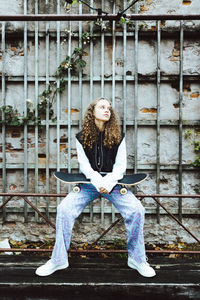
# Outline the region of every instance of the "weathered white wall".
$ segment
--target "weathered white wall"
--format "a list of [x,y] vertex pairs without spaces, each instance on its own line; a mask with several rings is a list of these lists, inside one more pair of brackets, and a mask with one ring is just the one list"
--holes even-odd
[[[138,120],[144,124],[138,128],[138,171],[146,172],[149,176],[147,180],[138,187],[138,192],[150,194],[156,192],[156,122],[150,126],[146,126],[157,119],[157,91],[155,82],[149,81],[147,77],[156,76],[157,68],[157,44],[155,32],[155,22],[139,22],[139,42],[138,53],[139,57],[138,70],[140,76],[146,76],[147,81],[140,82],[138,88]],[[178,129],[179,111],[179,82],[176,77],[176,81],[166,81],[161,83],[161,101],[160,114],[161,122],[175,122],[177,126],[171,125],[161,126],[160,159],[161,168],[160,181],[160,193],[170,194],[179,192],[179,178],[178,174],[179,152],[179,133]],[[188,194],[200,193],[199,184],[199,172],[190,165],[195,159],[194,149],[192,141],[200,139],[199,121],[200,113],[200,101],[199,82],[185,80],[183,86],[183,123],[187,122],[183,129],[183,150],[182,156],[183,172],[183,193]],[[23,87],[24,63],[23,34],[24,26],[23,22],[6,22],[6,33],[5,72],[7,77],[6,88],[6,104],[14,106],[23,115],[24,104]],[[0,224],[0,240],[7,237],[17,240],[44,240],[55,238],[55,231],[45,224],[36,224],[33,215],[29,214],[29,223],[24,225],[23,212],[24,200],[14,199],[8,203],[7,223]],[[8,192],[23,192],[24,188],[23,168],[16,166],[22,166],[24,159],[24,134],[22,128],[6,127],[6,164],[8,165],[6,183]],[[166,216],[161,215],[161,222],[157,225],[156,216],[151,214],[156,212],[156,206],[152,199],[146,199],[142,201],[146,209],[145,238],[146,242],[171,242],[180,241],[195,242],[192,238],[177,225]],[[161,76],[166,78],[172,75],[179,75],[180,44],[179,39],[179,22],[175,21],[162,22],[161,47]],[[183,61],[183,75],[199,75],[200,69],[199,65],[200,51],[199,39],[194,35],[199,29],[200,21],[184,21],[184,28],[188,35],[184,38]],[[144,0],[139,2],[139,13],[156,14],[173,13],[182,14],[190,14],[198,12],[200,8],[199,0],[184,1]],[[85,241],[92,242],[111,222],[111,215],[106,213],[104,225],[101,222],[99,214],[95,214],[92,224],[88,215],[84,214],[77,220],[73,234],[73,241],[77,243]],[[135,73],[134,56],[134,36],[127,36],[127,111],[126,120],[132,124],[134,117],[134,81],[130,80]],[[123,51],[123,36],[116,38],[115,74],[117,78],[115,92],[116,109],[123,119],[123,89],[122,78],[124,70]],[[35,97],[35,87],[34,83],[35,69],[35,46],[34,35],[35,25],[33,21],[28,24],[28,31],[34,33],[28,40],[28,76],[33,76],[33,81],[28,83],[28,98],[34,101]],[[105,33],[105,96],[112,99],[112,38],[108,29]],[[46,150],[45,126],[39,132],[39,179],[38,188],[39,192],[46,192],[45,156]],[[50,126],[50,192],[56,192],[56,182],[53,176],[57,158],[57,147],[56,126]],[[1,14],[24,14],[24,1],[19,0],[0,1],[0,8]],[[67,168],[68,160],[67,127],[63,126],[60,130],[60,160],[63,167]],[[128,169],[133,171],[134,163],[134,137],[133,126],[128,123],[127,134]],[[72,83],[72,121],[77,121],[81,119],[81,114],[78,93],[78,80]],[[96,37],[94,44],[94,58],[93,62],[95,79],[101,77],[101,46],[100,37]],[[35,134],[34,127],[28,127],[28,165],[35,165]],[[56,38],[50,38],[49,75],[53,76],[57,67],[56,57],[57,53]],[[39,42],[39,76],[45,76],[45,38],[41,35]],[[76,124],[72,127],[71,142],[71,159],[72,167],[76,172],[78,168],[74,137],[79,128]],[[183,212],[199,213],[199,200],[185,199],[183,203]],[[198,235],[200,223],[198,216],[191,218],[183,218],[184,225]],[[124,227],[121,223],[107,235],[105,239],[125,238]],[[68,96],[67,89],[61,96],[61,120],[67,121],[67,106]],[[82,98],[83,110],[88,105],[90,97],[89,86],[89,80],[83,82],[83,94]],[[88,79],[90,75],[90,45],[84,48],[85,54],[84,58],[87,64],[83,72]],[[176,214],[178,210],[178,199],[165,199],[161,201]],[[28,171],[28,191],[33,193],[35,189],[34,172],[34,167]],[[68,50],[68,42],[61,42],[61,61],[64,59]],[[94,84],[94,93],[96,99],[101,93],[101,83],[98,79]],[[50,1],[49,13],[56,13],[56,1]],[[28,1],[28,13],[34,13],[34,1]],[[44,1],[39,1],[39,13],[45,13]],[[76,36],[78,29],[78,21],[72,24],[72,31]],[[110,10],[113,2],[108,0],[105,4],[105,10]],[[45,31],[45,22],[39,22],[39,32]],[[56,22],[52,22],[49,27],[52,34],[56,29]],[[61,21],[61,30],[69,29],[69,24]],[[83,32],[89,32],[89,25],[86,21],[83,25]],[[45,199],[39,199],[39,208],[45,208]],[[45,89],[45,84],[39,82],[39,94]],[[55,211],[56,199],[50,199],[50,205]],[[77,38],[72,38],[72,50],[77,46]],[[184,134],[191,129],[191,139],[185,139]],[[14,213],[9,211],[22,207],[21,213]],[[121,7],[122,1],[116,1],[116,11]],[[61,192],[67,192],[67,187],[61,183]],[[61,1],[61,13],[66,13],[64,9],[64,1]],[[121,24],[116,24],[117,32],[122,32]],[[55,213],[51,213],[51,220],[55,223]],[[0,56],[0,73],[2,70],[2,56]],[[2,163],[2,146],[0,152],[0,163]],[[77,13],[78,8],[74,6],[72,12]],[[128,32],[134,31],[134,27],[128,27]],[[56,116],[56,100],[53,107]],[[178,32],[170,36],[168,32]],[[12,79],[21,77],[22,81]],[[197,126],[188,125],[195,122]],[[84,6],[83,11],[88,12]],[[2,191],[2,179],[0,185]],[[143,31],[147,33],[144,37]],[[106,206],[111,205],[106,202]]]

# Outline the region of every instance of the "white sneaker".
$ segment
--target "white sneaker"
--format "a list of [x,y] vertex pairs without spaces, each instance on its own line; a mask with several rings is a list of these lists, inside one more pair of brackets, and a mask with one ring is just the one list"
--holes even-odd
[[46,276],[50,275],[55,272],[55,271],[64,269],[68,267],[69,263],[67,262],[64,264],[58,265],[53,263],[51,259],[49,260],[45,263],[45,264],[41,266],[36,269],[35,274],[39,276]]
[[156,275],[156,274],[153,268],[146,262],[141,263],[137,263],[133,258],[128,257],[128,266],[133,269],[137,270],[142,276],[147,277],[152,277]]

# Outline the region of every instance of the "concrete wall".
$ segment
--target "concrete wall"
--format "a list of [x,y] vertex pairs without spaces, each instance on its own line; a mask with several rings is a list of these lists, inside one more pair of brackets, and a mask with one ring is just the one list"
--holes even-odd
[[[179,131],[179,103],[180,43],[179,21],[166,21],[161,23],[161,55],[160,118],[161,122],[160,133],[160,193],[169,194],[176,194],[180,192],[180,181],[179,168],[183,167],[182,178],[182,194],[199,194],[199,171],[191,163],[195,161],[194,142],[200,139],[200,125],[199,66],[200,50],[198,34],[200,21],[184,21],[183,70],[184,75],[182,113],[183,127],[182,140],[182,160],[180,164]],[[126,129],[128,160],[128,172],[133,171],[136,158],[138,171],[148,173],[148,179],[138,187],[138,192],[149,194],[158,192],[156,169],[158,161],[156,124],[158,115],[156,78],[157,74],[157,47],[156,22],[152,21],[139,22],[138,69],[139,79],[137,112],[134,108],[134,97],[135,87],[134,78],[136,67],[134,60],[135,46],[134,23],[127,24],[127,60],[124,62],[123,49],[123,25],[116,22],[116,48],[114,62],[112,55],[113,51],[112,32],[108,21],[104,34],[104,95],[112,100],[112,68],[115,63],[115,107],[123,122],[124,96],[123,79],[125,67],[126,81]],[[86,66],[83,71],[82,94],[80,98],[78,76],[72,77],[70,97],[67,86],[60,99],[60,129],[58,134],[56,124],[51,123],[49,137],[49,192],[54,193],[59,191],[64,193],[68,191],[64,184],[59,187],[52,174],[57,166],[59,141],[59,156],[61,168],[67,168],[70,160],[72,171],[77,172],[78,168],[74,137],[79,130],[79,121],[91,98],[101,96],[101,36],[98,25],[94,25],[93,58],[92,62],[94,70],[93,96],[90,89],[91,65],[91,44],[84,45]],[[5,99],[6,105],[11,105],[18,110],[19,116],[23,116],[25,99],[24,94],[24,22],[6,22],[6,49],[0,58],[0,73],[4,62],[4,72],[6,80]],[[28,216],[28,223],[24,224],[23,208],[25,202],[21,199],[13,198],[7,206],[7,215],[4,223],[1,214],[0,239],[8,237],[17,240],[46,240],[55,238],[55,231],[41,220],[37,223],[31,210]],[[24,127],[6,126],[6,162],[2,159],[3,135],[0,151],[0,164],[6,167],[6,178],[1,174],[0,189],[9,192],[24,192]],[[27,147],[28,151],[27,162],[28,169],[27,192],[46,192],[47,181],[46,176],[46,135],[45,126],[39,126],[38,137],[35,131],[35,126],[28,126]],[[45,22],[39,22],[38,62],[38,84],[34,82],[36,77],[35,44],[35,22],[28,22],[27,63],[28,82],[27,87],[27,98],[35,102],[37,88],[39,94],[45,90],[46,60]],[[160,224],[156,223],[156,205],[151,198],[142,201],[146,209],[145,238],[146,242],[172,242],[179,241],[194,242],[194,239],[181,229],[161,211]],[[88,214],[89,208],[80,216],[75,225],[73,235],[73,242],[93,241],[111,222],[111,205],[105,201],[105,218],[102,224],[99,212],[95,213],[92,223]],[[200,7],[199,0],[166,2],[165,0],[145,0],[138,3],[138,13],[157,14],[189,14],[196,13]],[[200,203],[198,199],[183,199],[183,223],[198,236],[199,230],[199,207]],[[56,22],[51,22],[49,26],[50,30],[49,75],[52,80],[58,65],[57,59]],[[1,14],[24,14],[24,0],[6,1],[0,0]],[[69,22],[61,22],[60,63],[68,52],[68,32],[70,28]],[[56,13],[56,1],[49,1],[49,7],[45,6],[45,1],[39,1],[39,13]],[[107,235],[105,239],[125,238],[124,226],[120,224]],[[78,46],[78,21],[71,24],[72,50]],[[161,201],[174,213],[178,213],[178,199],[167,198]],[[68,153],[68,111],[69,97],[71,101],[71,142],[70,157]],[[55,223],[56,198],[51,198],[50,203],[50,220]],[[137,158],[134,152],[136,140],[133,123],[136,112],[138,121]],[[27,1],[27,13],[35,13],[35,1]],[[113,1],[105,1],[105,10],[112,11]],[[45,199],[38,200],[38,207],[44,211],[46,204]],[[91,23],[83,22],[83,32],[89,32]],[[123,9],[122,1],[114,1],[116,5],[116,12]],[[78,13],[79,5],[74,5],[71,9],[70,13]],[[58,98],[53,102],[54,116],[56,116]],[[99,199],[93,204],[97,212],[100,206]],[[62,0],[60,13],[67,13]],[[35,182],[35,167],[38,171],[38,186]],[[87,7],[83,7],[83,12],[88,13]],[[134,8],[127,13],[135,13]],[[34,147],[37,141],[39,150]],[[34,166],[37,158],[38,167]]]

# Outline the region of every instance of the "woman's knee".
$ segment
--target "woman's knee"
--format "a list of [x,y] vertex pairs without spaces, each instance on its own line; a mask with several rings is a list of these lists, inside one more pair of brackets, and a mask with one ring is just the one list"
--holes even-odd
[[68,196],[64,198],[57,207],[57,213],[70,212],[72,210],[71,203],[71,202]]
[[127,217],[131,217],[132,219],[133,215],[137,214],[135,215],[141,215],[139,216],[143,217],[145,213],[145,209],[139,200],[136,201],[138,202],[134,204],[136,205],[131,205],[128,210]]

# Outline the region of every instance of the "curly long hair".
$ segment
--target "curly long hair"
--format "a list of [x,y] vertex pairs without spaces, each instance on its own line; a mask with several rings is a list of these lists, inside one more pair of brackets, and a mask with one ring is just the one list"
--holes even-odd
[[82,128],[82,133],[83,147],[92,149],[93,145],[94,144],[99,133],[99,130],[95,124],[94,109],[99,100],[105,100],[109,102],[111,108],[110,109],[111,114],[110,117],[109,122],[108,120],[105,124],[104,137],[104,146],[110,149],[112,148],[114,144],[119,144],[121,140],[121,129],[118,116],[114,110],[113,110],[111,102],[107,99],[103,97],[102,97],[93,101],[87,108],[83,119]]

